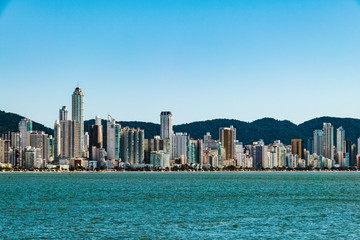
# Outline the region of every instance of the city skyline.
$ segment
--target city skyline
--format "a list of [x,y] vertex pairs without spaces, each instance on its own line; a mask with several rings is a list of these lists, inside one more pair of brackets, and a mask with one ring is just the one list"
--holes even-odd
[[[68,2],[53,2],[49,4],[39,1],[26,2],[14,0],[0,6],[0,76],[3,91],[1,96],[0,109],[9,112],[14,112],[51,127],[59,107],[65,104],[70,107],[69,98],[60,93],[72,91],[78,81],[88,96],[83,119],[89,119],[98,114],[104,118],[109,114],[119,120],[129,121],[137,119],[148,122],[158,122],[158,115],[152,113],[170,109],[176,116],[174,124],[220,118],[238,119],[247,122],[266,117],[291,121],[298,124],[312,118],[323,116],[350,117],[357,118],[356,89],[360,86],[357,59],[360,53],[360,27],[356,24],[360,19],[360,6],[358,1],[305,1],[297,2],[271,1],[196,1],[167,2],[154,1],[150,4],[142,1],[79,2],[75,5]],[[269,107],[269,102],[278,107]]]

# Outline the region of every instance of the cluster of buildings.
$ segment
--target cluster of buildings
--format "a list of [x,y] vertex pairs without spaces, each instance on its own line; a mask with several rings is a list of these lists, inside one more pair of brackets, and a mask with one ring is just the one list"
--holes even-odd
[[111,169],[131,167],[135,168],[170,169],[174,167],[180,168],[186,166],[198,169],[220,168],[232,166],[242,168],[270,169],[275,168],[297,168],[301,169],[312,168],[339,168],[360,167],[360,137],[357,145],[345,138],[345,131],[342,126],[336,130],[336,146],[334,142],[334,127],[329,123],[323,123],[323,129],[315,130],[312,138],[308,140],[306,148],[303,139],[292,139],[291,145],[285,145],[279,140],[267,145],[261,140],[245,145],[236,139],[236,130],[233,126],[219,128],[219,139],[213,139],[210,133],[206,133],[202,139],[192,139],[188,133],[173,131],[173,117],[171,112],[165,111],[160,113],[160,135],[150,139],[145,139],[144,129],[123,127],[109,115],[107,120],[103,120],[96,115],[94,124],[85,129],[84,122],[84,95],[80,87],[77,87],[72,95],[71,119],[69,119],[69,111],[65,105],[59,111],[59,119],[54,122],[54,137],[43,132],[33,130],[31,119],[23,118],[19,123],[19,131],[2,134],[0,141],[0,167],[33,169],[38,168],[55,168],[63,170],[68,170],[73,168],[93,170],[101,168]]

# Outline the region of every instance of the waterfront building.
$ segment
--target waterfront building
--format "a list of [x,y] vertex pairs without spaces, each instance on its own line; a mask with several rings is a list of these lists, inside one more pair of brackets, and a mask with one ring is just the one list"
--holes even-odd
[[107,124],[107,157],[108,159],[112,159],[119,160],[120,158],[120,141],[121,129],[121,125],[117,123],[116,122],[114,118],[112,118],[109,114]]
[[60,159],[80,158],[81,157],[81,153],[80,148],[79,139],[77,135],[79,132],[79,126],[77,121],[69,120],[63,120],[65,121],[60,121]]
[[351,147],[351,151],[350,166],[352,167],[356,167],[357,165],[356,154],[357,156],[357,149],[356,144],[352,144]]
[[236,133],[236,129],[232,126],[231,125],[228,129],[227,127],[221,128],[219,130],[219,140],[222,144],[222,145],[225,149],[226,156],[225,160],[234,160],[235,158],[235,147]]
[[188,154],[188,161],[187,163],[197,164],[201,164],[203,155],[202,156],[203,150],[203,141],[198,139],[197,140],[191,139],[189,139]]
[[41,165],[40,163],[35,166],[40,167],[46,167],[49,161],[49,145],[48,134],[46,134],[43,132],[36,131],[32,131],[30,134],[30,146],[33,148],[41,150],[39,151],[41,152],[37,154],[37,158],[41,158]]
[[61,147],[61,125],[59,121],[57,120],[56,119],[54,126],[54,160],[57,161],[60,159]]
[[155,168],[162,168],[160,169],[170,168],[170,155],[168,152],[162,151],[152,151],[150,155],[151,163]]
[[95,119],[95,125],[91,125],[89,128],[89,133],[88,131],[89,137],[89,159],[91,160],[95,160],[95,158],[93,157],[94,151],[94,146],[96,150],[97,149],[102,149],[103,147],[103,127],[101,123],[101,118],[98,116],[96,116]]
[[86,132],[84,134],[84,151],[87,152],[88,152],[89,146],[89,134],[90,133]]
[[315,130],[313,135],[314,135],[313,139],[314,139],[313,143],[314,143],[313,149],[313,153],[317,154],[318,155],[322,155],[323,153],[323,131],[321,130]]
[[351,165],[352,152],[351,149],[352,144],[351,140],[347,139],[345,139],[344,142],[344,147],[343,145],[344,153],[344,160],[342,165],[340,166],[343,167],[350,167]]
[[73,135],[77,137],[76,144],[78,144],[77,149],[75,149],[81,153],[79,154],[80,153],[75,154],[78,155],[82,156],[83,148],[84,144],[83,140],[84,136],[84,95],[80,87],[78,86],[75,90],[72,95],[72,120],[77,122],[78,126],[77,131],[77,133]]
[[177,159],[182,159],[182,164],[188,163],[188,146],[190,138],[190,136],[186,133],[178,132],[177,134],[176,132],[173,138],[173,148],[172,155],[173,153],[172,159],[176,160]]
[[158,152],[159,151],[164,151],[170,154],[170,139],[161,139],[160,136],[154,136],[154,138],[150,139],[145,139],[144,142],[144,161],[146,164],[150,164],[151,162],[150,154],[154,151]]
[[126,127],[121,129],[120,137],[120,150],[121,160],[126,163],[133,164],[143,164],[144,162],[144,130],[137,128],[138,129]]
[[251,148],[251,151],[254,164],[253,168],[269,168],[269,165],[267,153],[268,148],[264,144],[263,140],[261,140],[257,142],[254,142]]
[[301,139],[293,139],[291,140],[292,150],[292,154],[297,154],[300,159],[304,159],[304,141]]
[[344,151],[343,146],[344,146],[343,142],[344,144],[345,136],[345,131],[343,127],[339,127],[336,132],[337,139],[336,150],[339,153],[343,153]]
[[32,121],[29,119],[25,118],[21,120],[18,125],[20,134],[20,148],[22,149],[29,145],[29,140],[30,142],[29,135],[29,134],[32,130]]
[[323,147],[324,151],[323,152],[323,156],[332,160],[334,160],[334,131],[333,127],[331,123],[323,123]]
[[173,128],[172,119],[173,117],[171,112],[169,111],[162,111],[160,115],[160,138],[163,139],[171,138],[171,137],[173,134]]

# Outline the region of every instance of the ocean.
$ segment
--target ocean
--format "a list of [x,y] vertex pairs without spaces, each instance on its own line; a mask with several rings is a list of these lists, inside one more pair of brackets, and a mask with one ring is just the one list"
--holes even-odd
[[360,239],[360,173],[355,172],[177,172],[121,172],[117,173],[0,173],[0,239],[87,239],[122,238],[145,239]]

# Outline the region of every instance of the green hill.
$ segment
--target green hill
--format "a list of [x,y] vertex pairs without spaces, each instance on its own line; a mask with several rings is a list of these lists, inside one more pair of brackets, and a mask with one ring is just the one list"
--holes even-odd
[[[286,144],[290,144],[292,138],[301,138],[305,140],[312,137],[314,129],[322,129],[323,122],[329,122],[333,124],[334,128],[334,136],[336,140],[336,129],[342,125],[346,132],[346,138],[355,143],[360,135],[360,119],[328,117],[320,117],[305,122],[299,125],[297,125],[289,121],[282,121],[271,118],[265,118],[250,122],[245,122],[233,119],[218,119],[188,123],[174,126],[174,132],[188,132],[193,139],[202,138],[209,131],[215,140],[219,138],[219,127],[228,127],[232,124],[237,130],[237,139],[245,144],[250,144],[254,141],[257,141],[262,138],[267,145],[276,140],[280,140]],[[9,131],[18,131],[18,123],[23,117],[16,114],[0,111],[0,134]],[[132,121],[121,121],[119,122],[123,127],[127,126],[136,128],[138,127],[145,130],[145,138],[151,138],[156,135],[160,135],[160,125],[155,123]],[[33,121],[33,129],[45,132],[49,134],[53,134],[53,130]],[[85,131],[88,131],[90,125],[95,123],[93,118],[84,122]],[[104,127],[104,136],[106,133],[106,120],[101,120]]]
[[[18,131],[18,123],[25,117],[12,113],[8,113],[0,110],[0,135],[8,131]],[[48,128],[41,124],[33,121],[33,130],[44,131],[45,133],[53,135],[53,129]]]

